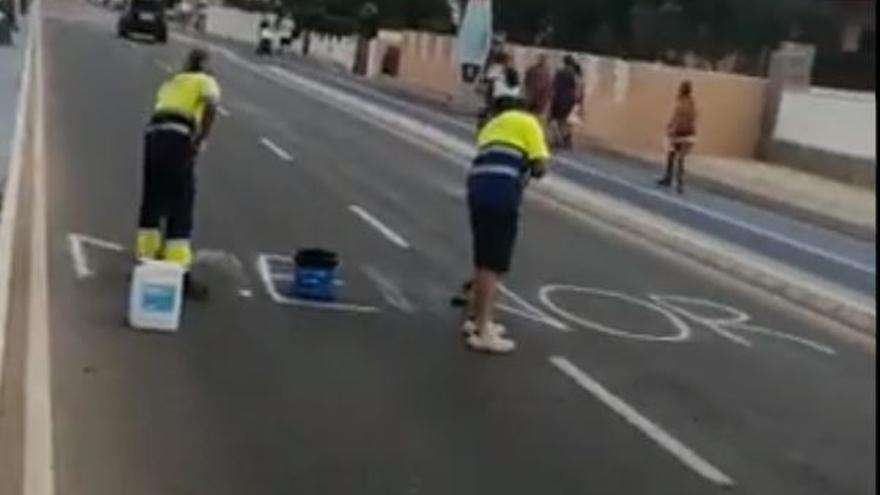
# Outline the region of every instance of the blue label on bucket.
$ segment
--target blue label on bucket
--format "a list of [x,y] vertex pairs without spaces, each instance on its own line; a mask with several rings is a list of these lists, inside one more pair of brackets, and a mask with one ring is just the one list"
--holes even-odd
[[144,284],[142,291],[141,305],[142,310],[149,312],[171,313],[174,309],[175,303],[176,289],[174,285],[162,284]]
[[308,299],[331,300],[335,298],[334,289],[335,270],[297,267],[295,271],[295,276],[292,289],[294,296]]

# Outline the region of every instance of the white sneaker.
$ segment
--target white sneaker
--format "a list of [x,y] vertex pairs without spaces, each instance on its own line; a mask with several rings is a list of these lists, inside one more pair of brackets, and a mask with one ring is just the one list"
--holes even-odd
[[[465,321],[462,327],[462,331],[463,335],[467,337],[476,334],[478,330],[477,323],[473,320],[469,319]],[[503,325],[496,322],[492,322],[489,331],[493,334],[499,336],[503,336],[507,334],[507,329]]]
[[495,334],[490,333],[488,336],[484,337],[478,334],[473,334],[467,338],[467,343],[470,348],[477,351],[495,354],[508,354],[514,351],[516,347],[516,343],[511,340],[503,338]]

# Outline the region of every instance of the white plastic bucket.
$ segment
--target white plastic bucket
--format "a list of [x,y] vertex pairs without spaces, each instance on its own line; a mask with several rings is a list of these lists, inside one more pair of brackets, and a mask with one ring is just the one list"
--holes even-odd
[[182,308],[184,269],[179,264],[159,261],[145,261],[135,268],[131,282],[128,318],[129,324],[135,328],[168,332],[174,332],[178,330]]

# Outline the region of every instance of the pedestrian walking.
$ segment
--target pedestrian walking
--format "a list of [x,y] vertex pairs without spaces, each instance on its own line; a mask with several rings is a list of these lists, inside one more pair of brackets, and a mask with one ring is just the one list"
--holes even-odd
[[514,97],[501,97],[496,102],[496,113],[480,131],[477,139],[478,151],[468,175],[467,194],[472,235],[475,272],[470,287],[469,308],[463,330],[470,348],[482,352],[502,354],[512,352],[516,346],[515,342],[504,337],[505,329],[493,320],[494,302],[499,278],[509,271],[518,230],[520,207],[525,186],[531,178],[539,178],[544,175],[549,155],[542,126],[534,115],[526,111],[523,99]]
[[296,24],[292,16],[288,14],[286,14],[280,19],[278,29],[280,34],[279,47],[279,53],[284,53],[289,50],[296,35]]
[[268,19],[264,19],[259,23],[258,38],[256,52],[259,55],[267,56],[272,54],[273,50],[274,32]]
[[527,69],[524,79],[524,89],[527,109],[535,114],[539,119],[543,120],[549,107],[553,92],[553,76],[550,70],[546,54],[539,54],[532,66]]
[[[188,270],[193,259],[190,241],[193,225],[193,212],[195,196],[195,161],[211,133],[220,97],[220,87],[209,73],[207,52],[197,48],[188,54],[182,71],[170,78],[159,88],[153,113],[146,128],[144,159],[143,185],[136,243],[136,255],[139,260],[160,259],[179,264]],[[206,295],[206,289],[186,275],[184,284],[187,294],[195,297]]]
[[575,107],[580,101],[579,89],[581,85],[580,80],[580,67],[571,55],[565,55],[562,67],[556,72],[553,82],[553,94],[550,112],[550,121],[551,141],[554,146],[565,148],[570,148],[573,143],[571,124],[569,120]]
[[696,138],[697,109],[693,96],[693,89],[691,81],[684,81],[679,86],[674,109],[666,130],[667,144],[668,148],[667,155],[666,174],[657,182],[661,187],[670,187],[674,180],[678,194],[684,193],[685,160],[694,147]]

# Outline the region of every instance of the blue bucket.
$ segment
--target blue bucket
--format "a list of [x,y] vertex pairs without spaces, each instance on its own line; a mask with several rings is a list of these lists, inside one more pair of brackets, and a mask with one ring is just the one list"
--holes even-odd
[[337,254],[332,252],[320,249],[305,249],[297,252],[295,257],[294,278],[291,289],[293,296],[298,298],[322,301],[332,301],[336,299],[336,273],[339,263]]

